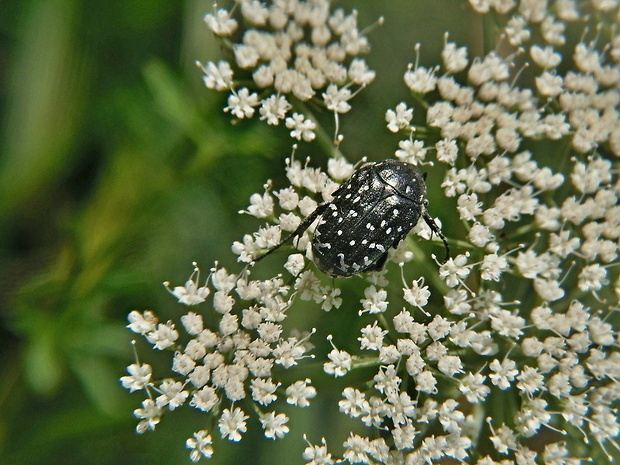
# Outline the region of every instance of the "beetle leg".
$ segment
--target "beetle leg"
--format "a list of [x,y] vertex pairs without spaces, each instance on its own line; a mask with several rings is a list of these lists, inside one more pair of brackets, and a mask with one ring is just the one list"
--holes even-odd
[[366,267],[365,271],[381,271],[383,268],[387,260],[388,256],[388,252],[385,252],[384,254],[379,257],[376,261],[367,268]]
[[444,264],[450,257],[450,252],[449,245],[445,237],[440,229],[435,222],[433,218],[429,215],[427,211],[423,211],[423,217],[427,225],[428,225],[432,232],[436,233],[440,237],[443,242],[445,248],[446,254],[445,258],[443,262]]
[[330,203],[325,203],[320,205],[309,215],[302,221],[295,231],[290,234],[277,245],[266,252],[266,253],[259,257],[254,259],[254,262],[258,262],[278,249],[283,245],[289,242],[295,238],[301,236],[305,231],[325,210]]

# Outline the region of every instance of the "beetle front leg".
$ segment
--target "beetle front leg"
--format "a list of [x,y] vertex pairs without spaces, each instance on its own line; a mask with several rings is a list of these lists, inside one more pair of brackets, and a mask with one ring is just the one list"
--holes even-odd
[[305,231],[325,210],[330,203],[326,203],[321,205],[320,205],[309,215],[303,220],[297,228],[277,245],[269,250],[264,254],[254,259],[254,262],[258,262],[278,249],[283,245],[289,242],[293,239],[302,235]]
[[424,211],[423,216],[424,220],[431,230],[431,231],[435,233],[440,237],[443,242],[445,248],[446,254],[445,258],[443,262],[444,264],[450,257],[450,249],[447,240],[440,229],[435,222],[433,218],[429,215],[427,211]]

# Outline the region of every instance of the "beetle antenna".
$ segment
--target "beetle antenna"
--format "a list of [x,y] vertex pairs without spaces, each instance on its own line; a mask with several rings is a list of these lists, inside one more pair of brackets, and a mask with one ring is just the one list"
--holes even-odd
[[443,234],[441,230],[437,225],[433,218],[429,215],[427,211],[424,211],[423,218],[431,230],[431,231],[435,233],[440,237],[443,242],[445,248],[446,254],[444,261],[441,263],[445,263],[450,257],[450,250],[448,242],[446,238]]

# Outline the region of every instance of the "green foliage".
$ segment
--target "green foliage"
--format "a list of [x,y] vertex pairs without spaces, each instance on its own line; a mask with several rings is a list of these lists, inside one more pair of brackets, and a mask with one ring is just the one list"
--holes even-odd
[[[197,71],[184,78],[178,73],[178,52],[182,44],[180,5],[160,12],[164,2],[93,4],[59,0],[50,2],[20,2],[12,7],[12,22],[5,16],[3,26],[10,67],[2,93],[3,107],[0,167],[0,242],[2,262],[2,360],[0,390],[0,454],[2,463],[121,463],[118,458],[148,445],[126,444],[122,452],[94,459],[87,454],[103,434],[132,437],[129,401],[116,381],[132,355],[125,327],[125,314],[136,305],[155,303],[164,296],[164,290],[152,284],[177,275],[170,265],[186,268],[193,259],[213,260],[217,255],[225,255],[231,241],[240,234],[228,194],[243,195],[233,201],[240,207],[266,176],[266,163],[259,155],[275,150],[272,137],[249,126],[238,130],[218,115],[221,102],[206,100]],[[220,191],[216,171],[232,157],[229,183],[238,190]],[[239,171],[261,174],[242,186],[236,184]],[[200,40],[210,41],[205,30]],[[117,16],[105,11],[116,7]]]

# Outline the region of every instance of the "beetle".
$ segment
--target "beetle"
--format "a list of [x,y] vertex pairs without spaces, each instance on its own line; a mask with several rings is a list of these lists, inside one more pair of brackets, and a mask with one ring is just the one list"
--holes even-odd
[[384,161],[365,163],[333,193],[331,201],[320,205],[287,237],[254,262],[262,259],[293,239],[301,235],[318,219],[311,244],[315,264],[320,270],[334,277],[346,277],[368,271],[380,271],[388,258],[388,250],[397,246],[418,222],[421,217],[435,234],[442,239],[446,253],[445,262],[450,256],[449,244],[440,229],[427,211],[427,206],[425,177],[416,166],[406,162],[389,159]]

